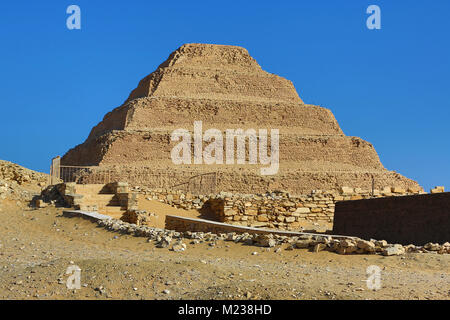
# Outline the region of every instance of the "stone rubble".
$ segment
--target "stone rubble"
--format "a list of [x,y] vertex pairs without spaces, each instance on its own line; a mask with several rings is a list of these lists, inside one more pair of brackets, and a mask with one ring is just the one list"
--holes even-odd
[[150,217],[152,214],[147,212],[146,210],[127,210],[122,217],[123,221],[135,224],[139,226],[142,225],[146,225],[149,221]]
[[[182,252],[188,249],[185,243],[183,243],[183,239],[191,239],[191,244],[208,243],[215,245],[218,240],[229,241],[262,247],[271,248],[285,244],[288,244],[286,250],[300,249],[308,249],[314,252],[326,251],[335,252],[339,254],[378,254],[386,256],[391,256],[402,255],[406,253],[423,253],[432,252],[440,254],[450,254],[450,243],[447,242],[441,245],[436,243],[428,243],[423,246],[410,245],[404,246],[400,244],[390,244],[383,240],[365,240],[353,237],[346,238],[329,235],[316,235],[306,234],[298,236],[286,236],[270,234],[251,234],[247,233],[239,234],[235,233],[219,234],[200,232],[180,232],[129,223],[119,220],[112,219],[108,220],[99,220],[97,223],[108,230],[136,236],[149,238],[149,242],[154,242],[158,248],[169,248],[175,252]],[[279,252],[280,248],[273,250]]]

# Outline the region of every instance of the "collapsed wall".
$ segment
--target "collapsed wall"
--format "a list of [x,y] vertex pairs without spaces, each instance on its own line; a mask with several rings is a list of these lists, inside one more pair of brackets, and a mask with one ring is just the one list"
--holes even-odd
[[[303,194],[315,189],[338,190],[342,185],[368,189],[373,187],[381,189],[386,186],[394,186],[406,189],[419,187],[417,183],[383,167],[373,145],[359,138],[344,135],[331,111],[322,107],[305,104],[298,95],[292,83],[284,78],[265,72],[243,47],[202,44],[187,44],[174,51],[158,69],[142,80],[123,105],[113,110],[93,129],[85,142],[68,151],[61,161],[61,165],[96,166],[109,168],[115,172],[119,181],[125,181],[135,185],[145,185],[153,187],[162,181],[168,184],[159,187],[169,188],[176,182],[181,183],[193,176],[212,172],[217,173],[216,190],[247,193],[263,192],[282,189],[298,194]],[[171,141],[171,132],[182,127],[192,133],[194,121],[202,121],[203,131],[214,127],[225,134],[225,129],[278,129],[280,134],[279,151],[279,169],[276,175],[262,176],[260,172],[261,164],[228,165],[224,164],[191,164],[177,165],[172,162],[171,151],[177,142]]]

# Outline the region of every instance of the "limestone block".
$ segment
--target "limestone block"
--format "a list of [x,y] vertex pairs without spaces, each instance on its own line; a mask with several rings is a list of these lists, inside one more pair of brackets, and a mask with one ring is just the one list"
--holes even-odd
[[291,207],[295,206],[295,203],[290,201],[286,201],[282,203],[282,206],[287,207]]
[[340,192],[341,190],[341,194],[348,195],[352,194],[354,193],[354,189],[352,188],[343,186],[342,188],[341,186]]
[[305,249],[309,247],[313,242],[310,240],[300,240],[295,243],[295,247],[301,249]]
[[224,213],[225,216],[232,216],[237,215],[238,212],[237,211],[232,209],[227,209],[229,210],[225,210]]
[[267,215],[265,214],[261,214],[257,216],[257,221],[262,222],[268,222],[269,220]]
[[258,209],[254,208],[252,208],[246,207],[245,210],[245,214],[248,215],[257,215],[258,213]]
[[418,187],[410,187],[406,190],[410,193],[418,193],[422,190]]
[[129,191],[129,187],[127,182],[117,182],[115,188],[116,186],[116,193],[128,193]]
[[435,188],[430,190],[430,193],[440,193],[444,192],[444,186],[436,186]]
[[391,190],[392,193],[401,194],[407,193],[406,192],[406,190],[404,188],[398,187],[392,187]]
[[382,194],[385,195],[390,195],[391,193],[391,187],[385,186],[387,187],[384,187],[381,191]]
[[290,223],[295,222],[295,217],[286,217],[285,219],[286,223]]

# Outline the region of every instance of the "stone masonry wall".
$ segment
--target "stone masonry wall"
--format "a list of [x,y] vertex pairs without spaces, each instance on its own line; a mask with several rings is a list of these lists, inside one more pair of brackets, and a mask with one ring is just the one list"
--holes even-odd
[[419,190],[405,189],[387,187],[382,190],[374,190],[373,193],[366,190],[342,187],[340,192],[329,192],[317,190],[308,195],[293,196],[286,192],[274,192],[261,195],[237,194],[222,192],[216,195],[194,195],[177,191],[171,191],[163,189],[148,189],[135,187],[134,191],[144,194],[148,199],[160,201],[178,208],[203,210],[208,212],[210,216],[214,220],[240,226],[277,228],[284,230],[298,230],[301,222],[306,221],[332,223],[334,218],[334,211],[336,202],[340,201],[366,199],[390,196],[402,196],[423,193]]
[[336,214],[333,229],[333,234],[349,234],[360,237],[367,238],[384,239],[392,243],[423,245],[427,243],[443,243],[450,240],[450,192],[439,193],[433,192],[435,194],[429,194],[401,197],[392,197],[386,198],[344,202],[339,202],[336,207]]

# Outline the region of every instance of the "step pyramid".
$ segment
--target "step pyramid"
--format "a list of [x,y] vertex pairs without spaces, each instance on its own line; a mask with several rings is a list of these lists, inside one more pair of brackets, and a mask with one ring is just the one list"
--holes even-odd
[[[246,193],[257,193],[276,190],[285,190],[297,194],[304,194],[316,189],[327,190],[338,190],[342,185],[365,189],[391,187],[421,189],[417,182],[384,168],[372,144],[359,138],[345,135],[330,110],[319,106],[305,104],[299,96],[291,81],[263,70],[243,47],[206,44],[185,44],[172,53],[154,72],[143,78],[122,105],[108,113],[100,123],[94,127],[85,142],[68,151],[61,160],[61,165],[96,166],[113,169],[117,173],[116,178],[133,184],[166,187],[174,181],[182,182],[196,175],[213,172],[217,173],[216,190]],[[211,164],[174,164],[171,158],[171,151],[177,142],[171,141],[172,131],[182,128],[192,132],[194,121],[202,121],[202,130],[217,129],[223,132],[228,129],[278,129],[280,134],[279,151],[279,169],[276,175],[260,175],[261,164]]]

